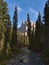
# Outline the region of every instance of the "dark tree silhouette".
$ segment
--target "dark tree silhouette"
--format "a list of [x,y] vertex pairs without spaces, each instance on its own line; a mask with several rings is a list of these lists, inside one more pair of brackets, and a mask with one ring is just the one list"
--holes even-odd
[[16,52],[17,44],[17,29],[18,17],[17,11],[17,7],[15,7],[15,9],[13,19],[13,28],[12,35],[11,46],[10,44],[11,48],[12,53]]
[[29,47],[31,47],[31,23],[30,19],[29,14],[27,14],[27,18],[28,28],[28,33],[27,31],[28,35],[29,43]]
[[41,21],[41,16],[39,12],[38,18],[36,22],[36,26],[35,35],[35,46],[36,50],[40,51],[41,47],[41,32],[42,34],[41,30],[41,26],[42,22]]
[[[10,28],[8,28],[9,26],[11,26],[10,17],[8,16],[8,8],[7,8],[7,3],[4,0],[0,0],[0,34],[1,36],[0,36],[4,41],[2,41],[1,46],[3,42],[3,47],[5,48],[3,49],[5,53],[7,49],[7,42],[10,43],[8,41],[10,39],[10,35],[9,34],[10,34],[10,31],[8,30],[8,33],[6,33],[7,32],[7,27],[9,30]],[[4,41],[6,41],[6,43]],[[7,36],[9,36],[7,37]],[[10,24],[10,25],[9,24]],[[8,34],[8,35],[7,34]],[[4,39],[3,38],[4,38]],[[9,39],[8,38],[9,38]]]
[[4,47],[4,51],[7,50],[8,50],[8,44],[10,47],[11,35],[11,26],[12,28],[11,24],[10,17],[8,13],[6,17],[7,17],[7,20],[5,24],[6,31],[5,34],[5,38]]
[[31,49],[35,48],[34,47],[34,32],[35,34],[34,30],[34,26],[33,24],[33,28],[31,36]]
[[45,5],[44,12],[44,17],[43,17],[45,25],[45,35],[44,33],[45,37],[45,48],[48,48],[49,46],[49,0],[48,0]]

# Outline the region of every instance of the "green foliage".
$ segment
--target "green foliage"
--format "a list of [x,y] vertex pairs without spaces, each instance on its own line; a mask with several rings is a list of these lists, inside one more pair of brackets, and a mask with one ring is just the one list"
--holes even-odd
[[[0,0],[0,43],[1,45],[3,41],[4,45],[4,47],[2,51],[4,54],[0,55],[0,64],[3,65],[5,64],[6,65],[7,61],[11,58],[11,54],[10,53],[11,51],[13,56],[15,53],[15,56],[18,52],[18,54],[22,52],[22,50],[21,52],[18,48],[18,44],[16,44],[21,42],[20,46],[21,45],[22,45],[23,42],[24,44],[28,43],[27,40],[28,42],[27,38],[28,36],[29,42],[29,48],[34,49],[36,49],[36,51],[42,51],[45,57],[49,58],[49,0],[46,2],[44,10],[44,15],[43,19],[44,21],[44,25],[41,20],[41,16],[39,12],[38,18],[36,22],[36,28],[34,33],[34,25],[33,27],[33,31],[31,31],[31,23],[30,19],[29,14],[27,14],[27,18],[28,28],[27,34],[29,35],[25,36],[25,32],[23,36],[22,37],[22,33],[21,35],[18,34],[19,36],[18,37],[21,38],[19,42],[17,38],[17,34],[18,32],[17,31],[18,18],[17,7],[15,7],[15,9],[13,19],[13,28],[11,25],[10,17],[8,13],[7,3],[2,0]],[[11,40],[11,36],[12,34],[12,38]],[[8,51],[8,55],[7,53]]]
[[49,58],[49,50],[47,48],[44,52],[44,56]]
[[3,41],[3,47],[5,48],[2,48],[4,52],[5,52],[7,48],[7,44],[10,43],[11,38],[10,40],[11,34],[11,24],[10,17],[8,13],[7,3],[3,0],[0,0],[0,41],[2,41],[1,44],[1,46]]
[[7,50],[7,45],[10,44],[11,38],[11,23],[9,13],[7,16],[7,22],[5,24],[6,32],[5,33],[5,37],[4,48],[6,47]]
[[10,56],[6,54],[2,54],[1,56],[0,54],[0,65],[7,65],[7,64],[9,60],[10,58],[11,60],[11,56]]
[[[48,0],[45,5],[44,12],[44,17],[43,17],[45,25],[45,32],[44,30],[45,34],[44,32],[45,36],[45,41],[46,47],[49,47],[49,0]],[[47,44],[46,45],[46,43],[47,43]]]
[[34,49],[35,45],[34,40],[35,35],[34,28],[34,24],[33,26],[33,30],[31,34],[31,44],[30,42],[31,46],[31,49]]
[[29,14],[27,14],[27,18],[28,28],[28,32],[27,32],[29,40],[29,45],[30,47],[31,39],[31,23],[30,19]]
[[11,46],[10,44],[11,48],[11,51],[13,54],[16,50],[17,46],[17,24],[18,20],[17,11],[17,7],[15,7],[15,9],[13,19],[13,26],[12,35]]
[[1,37],[2,38],[5,31],[4,21],[3,18],[3,14],[2,16],[3,12],[3,8],[4,8],[3,4],[6,4],[2,1],[4,0],[0,1],[0,35],[1,33],[0,39],[1,41]]
[[39,12],[38,18],[36,22],[36,26],[35,35],[35,46],[36,50],[40,51],[42,46],[41,45],[41,40],[42,36],[41,38],[42,32],[42,25],[41,16]]
[[35,30],[33,30],[31,36],[31,43],[30,43],[31,45],[31,49],[33,49],[34,45],[34,32],[33,31]]

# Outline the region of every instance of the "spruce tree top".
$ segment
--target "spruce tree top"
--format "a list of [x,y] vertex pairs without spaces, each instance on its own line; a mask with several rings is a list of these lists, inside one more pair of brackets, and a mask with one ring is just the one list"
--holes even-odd
[[49,0],[47,2],[49,8]]
[[41,25],[42,24],[41,19],[41,15],[39,11],[38,17],[36,22],[37,22]]
[[45,5],[44,12],[44,18],[43,16],[45,24],[47,26],[49,26],[49,0],[48,0]]
[[30,22],[29,12],[27,15],[27,22]]

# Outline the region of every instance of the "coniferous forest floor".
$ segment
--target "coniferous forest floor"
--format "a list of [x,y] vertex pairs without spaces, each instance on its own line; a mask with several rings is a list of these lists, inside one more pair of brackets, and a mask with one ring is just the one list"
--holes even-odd
[[19,50],[16,55],[13,56],[9,55],[3,55],[5,54],[1,55],[0,56],[0,65],[13,65],[11,64],[16,65],[28,65],[26,64],[31,65],[48,65],[49,63],[47,62],[48,60],[44,55],[38,52],[33,51],[25,47],[26,48],[23,48],[19,49]]

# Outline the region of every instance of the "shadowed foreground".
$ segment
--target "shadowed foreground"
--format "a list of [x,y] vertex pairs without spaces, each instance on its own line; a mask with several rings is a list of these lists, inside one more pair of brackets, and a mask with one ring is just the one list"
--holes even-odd
[[22,53],[21,53],[14,58],[10,59],[10,62],[9,60],[7,65],[44,65],[44,64],[41,60],[39,56],[33,52],[30,52],[32,51],[27,49],[27,48],[22,48],[21,51],[22,49]]

